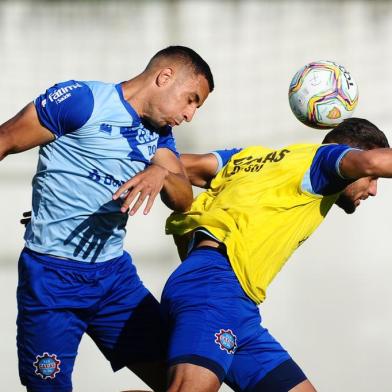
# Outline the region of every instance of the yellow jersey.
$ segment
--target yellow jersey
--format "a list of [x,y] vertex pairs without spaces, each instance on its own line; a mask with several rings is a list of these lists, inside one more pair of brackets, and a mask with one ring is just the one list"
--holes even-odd
[[320,224],[338,197],[338,193],[327,196],[314,194],[304,189],[303,184],[307,177],[313,159],[320,145],[298,144],[277,150],[259,146],[248,147],[233,156],[212,181],[210,188],[195,199],[189,212],[172,214],[167,221],[166,230],[167,234],[183,235],[199,228],[204,228],[219,240],[225,244],[231,265],[243,289],[254,302],[259,303],[265,299],[267,287],[297,247],[308,238]]

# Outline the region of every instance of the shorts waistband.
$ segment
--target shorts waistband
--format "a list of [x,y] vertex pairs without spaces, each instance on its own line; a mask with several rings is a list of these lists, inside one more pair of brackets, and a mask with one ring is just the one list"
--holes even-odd
[[22,254],[26,254],[31,257],[36,261],[40,263],[44,264],[48,266],[56,266],[65,267],[70,269],[83,270],[88,270],[92,271],[107,267],[119,261],[124,260],[127,258],[132,261],[131,257],[128,253],[124,251],[122,255],[118,257],[105,261],[97,263],[84,262],[77,260],[59,258],[55,256],[46,254],[39,253],[30,249],[25,247],[22,251]]
[[224,246],[220,247],[221,246],[217,247],[202,245],[204,246],[195,247],[191,250],[190,254],[200,250],[204,250],[215,251],[219,253],[223,256],[228,259],[228,258],[225,247]]

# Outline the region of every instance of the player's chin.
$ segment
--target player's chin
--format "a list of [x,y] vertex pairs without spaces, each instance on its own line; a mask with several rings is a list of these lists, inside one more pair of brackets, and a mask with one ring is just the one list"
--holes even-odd
[[353,202],[353,201],[346,197],[342,194],[338,199],[336,202],[336,206],[337,205],[345,211],[345,213],[349,214],[353,214],[356,210],[357,206],[361,203],[358,201]]
[[343,208],[346,214],[353,214],[356,210],[357,207],[354,205],[350,206],[345,208]]

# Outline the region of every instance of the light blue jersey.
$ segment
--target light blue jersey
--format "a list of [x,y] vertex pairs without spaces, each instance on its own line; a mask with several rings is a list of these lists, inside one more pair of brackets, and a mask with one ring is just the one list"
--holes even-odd
[[158,131],[143,122],[135,111],[124,98],[120,84],[108,84],[99,82],[72,81],[56,84],[35,100],[35,104],[40,122],[56,136],[56,140],[40,148],[37,172],[33,180],[33,201],[31,222],[27,227],[25,235],[26,247],[37,252],[87,262],[101,262],[121,256],[123,252],[123,242],[128,215],[120,212],[121,201],[113,201],[112,196],[119,186],[149,165],[158,148],[168,148],[178,156],[170,126]]

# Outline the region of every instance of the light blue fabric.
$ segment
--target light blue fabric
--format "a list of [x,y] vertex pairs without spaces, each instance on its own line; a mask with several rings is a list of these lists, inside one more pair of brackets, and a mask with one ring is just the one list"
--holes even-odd
[[233,148],[231,149],[217,150],[212,152],[215,156],[218,162],[218,166],[216,172],[217,173],[226,165],[233,155],[234,155],[242,150],[242,148]]
[[112,200],[112,196],[119,186],[145,168],[150,162],[158,148],[168,148],[176,154],[175,144],[170,127],[159,131],[144,125],[139,116],[123,97],[120,85],[97,82],[80,82],[70,81],[53,86],[45,93],[36,99],[35,103],[40,122],[57,136],[56,140],[49,144],[40,148],[37,172],[33,180],[33,196],[32,219],[26,230],[25,237],[26,247],[37,252],[87,262],[99,262],[109,260],[122,255],[127,215],[120,212],[120,202]]

